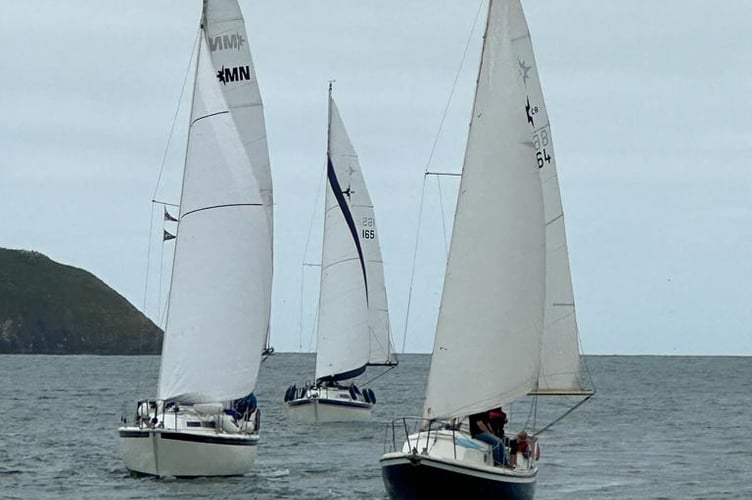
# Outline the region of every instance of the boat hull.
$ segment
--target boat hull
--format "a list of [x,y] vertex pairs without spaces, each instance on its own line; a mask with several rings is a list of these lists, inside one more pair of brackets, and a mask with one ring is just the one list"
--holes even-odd
[[148,475],[162,477],[233,476],[249,473],[257,454],[258,434],[230,434],[199,430],[195,431],[156,429],[146,429],[135,427],[122,427],[118,430],[122,456],[128,470],[135,475]]
[[[413,500],[444,497],[447,491],[462,491],[462,498],[478,498],[523,500],[532,499],[534,495],[537,475],[537,468],[532,460],[525,459],[518,454],[517,468],[494,465],[491,447],[486,443],[472,438],[468,433],[448,427],[441,427],[408,434],[405,442],[398,449],[396,439],[392,439],[392,450],[381,457],[380,462],[384,484],[390,498],[396,500]],[[392,438],[398,429],[408,429],[408,419],[397,419],[391,427]]]
[[442,498],[450,491],[460,491],[463,498],[478,498],[514,500],[531,500],[535,495],[536,473],[517,474],[514,470],[498,467],[475,467],[464,465],[460,461],[417,454],[393,453],[384,455],[380,461],[383,481],[389,497],[394,500],[416,500]]
[[371,419],[373,405],[369,403],[344,399],[322,398],[315,398],[303,397],[286,402],[289,416],[300,422],[307,423],[350,422],[366,421]]

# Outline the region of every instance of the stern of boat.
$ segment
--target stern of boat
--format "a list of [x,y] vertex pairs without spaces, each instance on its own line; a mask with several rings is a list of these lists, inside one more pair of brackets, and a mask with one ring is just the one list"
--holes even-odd
[[258,409],[240,419],[224,410],[221,404],[199,405],[166,405],[160,401],[146,400],[138,403],[134,424],[121,426],[118,430],[121,452],[126,467],[132,475],[149,475],[161,477],[231,476],[244,474],[250,471],[256,457],[259,438],[258,430],[260,413]]
[[384,453],[380,460],[383,482],[390,498],[415,500],[442,497],[447,491],[459,489],[466,498],[533,499],[538,469],[534,465],[528,469],[494,466],[490,447],[485,443],[473,439],[465,432],[448,423],[410,417],[397,419],[387,426]]
[[290,417],[301,423],[356,422],[367,421],[372,418],[372,410],[375,403],[375,396],[372,390],[368,389],[361,391],[355,386],[335,386],[309,385],[299,388],[293,385],[289,387],[285,395],[285,403]]

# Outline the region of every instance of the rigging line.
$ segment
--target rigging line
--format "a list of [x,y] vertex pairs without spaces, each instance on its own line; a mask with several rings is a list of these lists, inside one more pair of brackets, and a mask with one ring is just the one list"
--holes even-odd
[[460,177],[462,174],[458,172],[440,172],[426,171],[423,176],[451,176]]
[[303,326],[302,321],[304,309],[304,289],[305,267],[310,266],[314,266],[314,264],[306,264],[306,257],[310,248],[310,243],[314,219],[316,215],[318,206],[318,201],[320,200],[322,187],[324,184],[324,180],[326,172],[324,169],[321,176],[314,204],[314,210],[312,211],[310,221],[308,227],[308,232],[302,260],[301,273],[300,313],[299,318],[299,350],[302,350]]
[[[161,309],[160,318],[159,320],[161,325],[163,325],[163,330],[167,329],[166,328],[167,313],[169,297],[165,296],[163,303],[160,297],[160,305]],[[168,294],[169,296],[169,291]]]
[[305,262],[301,270],[300,288],[299,313],[299,335],[298,352],[302,351],[302,320],[304,312],[304,299],[303,301],[304,292],[305,266]]
[[538,397],[533,397],[530,405],[528,408],[528,414],[523,429],[535,429],[537,421],[538,401]]
[[[584,354],[581,354],[580,358],[584,367],[585,374],[592,391],[593,395],[596,393],[596,388],[592,378],[586,358]],[[583,352],[582,344],[582,340],[578,334],[577,336],[578,340],[580,354]],[[575,320],[575,326],[576,324],[576,318]]]
[[[164,251],[166,242],[162,240],[160,259],[160,265],[158,273],[158,295],[157,299],[158,305],[158,316],[159,324],[164,332],[166,329],[166,322],[168,311],[169,295],[169,291],[171,287],[171,281],[169,284],[170,286],[167,293],[164,298],[162,296],[163,292],[164,278],[165,274],[164,270],[165,266],[165,262]],[[172,266],[174,263],[174,253],[175,245],[173,245],[172,253],[170,261],[171,263],[169,276],[171,276]]]
[[201,33],[200,28],[196,35],[193,46],[186,69],[183,82],[176,107],[164,152],[157,181],[152,199],[156,199],[157,195],[164,171],[167,156],[174,132],[178,114],[180,109],[180,104],[182,101],[188,79],[190,73],[191,63],[193,60],[193,54],[196,52]]
[[415,265],[417,258],[417,254],[420,231],[422,223],[422,216],[425,193],[426,178],[424,175],[419,208],[418,221],[412,264],[412,271],[410,277],[410,282],[408,290],[408,295],[403,334],[401,353],[404,354],[406,342],[407,332],[413,288],[415,276]]
[[[146,263],[146,268],[144,280],[143,303],[143,313],[146,314],[149,276],[151,264],[152,235],[154,226],[154,207],[157,194],[164,171],[168,150],[174,131],[180,106],[188,78],[191,62],[193,58],[193,54],[196,49],[201,31],[199,30],[195,38],[193,46],[184,77],[183,85],[178,100],[162,158],[158,177],[152,197],[152,205],[150,225],[148,236]],[[141,334],[139,340],[139,353],[143,351],[143,334]],[[158,297],[158,312],[160,307],[161,297]],[[156,318],[159,322],[159,311]]]
[[482,6],[484,2],[482,0],[479,4],[472,27],[465,46],[464,51],[453,82],[446,105],[442,114],[438,130],[434,138],[434,140],[426,166],[426,172],[427,172],[432,160],[438,141],[441,132],[456,88],[463,67],[467,56],[472,39],[474,33],[480,16]]
[[463,67],[467,56],[474,32],[475,32],[482,8],[484,0],[480,0],[478,7],[456,74],[444,109],[441,117],[439,126],[432,145],[426,164],[419,207],[418,221],[412,265],[412,269],[408,294],[407,308],[405,316],[405,323],[402,342],[402,353],[404,354],[406,342],[407,330],[409,319],[410,306],[415,275],[415,267],[424,201],[425,191],[425,177],[429,174],[429,170],[448,111],[451,102]]
[[360,384],[362,386],[369,385],[374,381],[380,378],[398,366],[399,365],[392,365],[387,369],[379,373],[379,374],[372,378]]
[[315,312],[313,325],[312,325],[311,329],[311,333],[309,339],[308,351],[311,352],[313,351],[313,339],[314,335],[317,335],[317,323],[319,311],[319,308],[317,307]]
[[542,428],[534,433],[533,432],[533,436],[536,436],[546,431],[555,424],[557,423],[570,414],[591,398],[595,394],[590,394],[584,398],[559,417],[552,422]]
[[[150,268],[151,242],[152,238],[151,237],[153,231],[154,221],[154,203],[152,203],[152,208],[151,212],[149,234],[148,232],[147,243],[146,268],[145,272],[143,296],[143,301],[142,310],[145,315],[146,313],[147,301],[148,279]],[[141,353],[142,347],[142,336],[140,336],[139,341],[139,354]]]
[[443,196],[442,189],[441,191],[440,177],[437,176],[436,179],[439,198],[440,215],[442,223],[443,237],[444,247],[445,251],[444,258],[445,262],[448,258],[448,248],[449,244],[446,223],[446,218],[444,209]]
[[152,203],[154,203],[172,207],[179,208],[179,204],[172,203],[159,200],[153,198]]
[[[158,296],[158,305],[159,309],[158,312],[158,316],[161,322],[162,308],[162,290],[163,280],[162,278],[164,266],[164,253],[165,241],[163,241],[161,246],[160,259],[160,266],[158,274],[159,279]],[[164,324],[163,331],[166,326]]]
[[[155,216],[154,213],[155,208],[152,202],[150,221],[150,226],[147,238],[147,246],[146,265],[144,282],[142,313],[147,316],[147,309],[148,277],[150,272],[151,250],[152,240],[151,236],[153,231],[154,221]],[[139,370],[139,375],[137,381],[137,388],[139,393],[141,393],[143,389],[144,378],[143,371]],[[143,352],[143,339],[144,333],[143,329],[139,329],[138,353],[140,356]]]

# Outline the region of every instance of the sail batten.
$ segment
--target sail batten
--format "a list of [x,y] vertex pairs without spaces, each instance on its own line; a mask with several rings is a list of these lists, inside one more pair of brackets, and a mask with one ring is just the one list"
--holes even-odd
[[557,389],[540,389],[534,390],[527,394],[533,396],[565,396],[588,397],[594,395],[595,392],[592,390],[588,390],[576,388],[573,388],[569,390]]

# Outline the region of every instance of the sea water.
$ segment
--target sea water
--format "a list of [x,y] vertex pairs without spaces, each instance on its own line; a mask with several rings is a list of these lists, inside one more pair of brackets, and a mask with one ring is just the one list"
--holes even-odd
[[[303,425],[287,419],[283,402],[286,387],[313,377],[314,354],[279,353],[268,359],[262,366],[257,394],[262,412],[261,442],[254,470],[243,477],[189,480],[130,478],[120,457],[117,430],[121,416],[133,407],[138,398],[154,396],[159,357],[0,355],[0,412],[3,430],[0,434],[0,498],[119,498],[386,499],[378,461],[384,450],[386,425],[394,417],[420,414],[429,363],[428,354],[401,355],[399,367],[364,385],[373,388],[378,399],[372,423]],[[540,436],[541,451],[536,499],[752,499],[752,358],[730,357],[590,356],[586,360],[597,395]],[[533,422],[528,409],[511,405],[508,431]],[[540,403],[536,425],[559,410]],[[368,372],[369,376],[381,373],[378,368]]]

